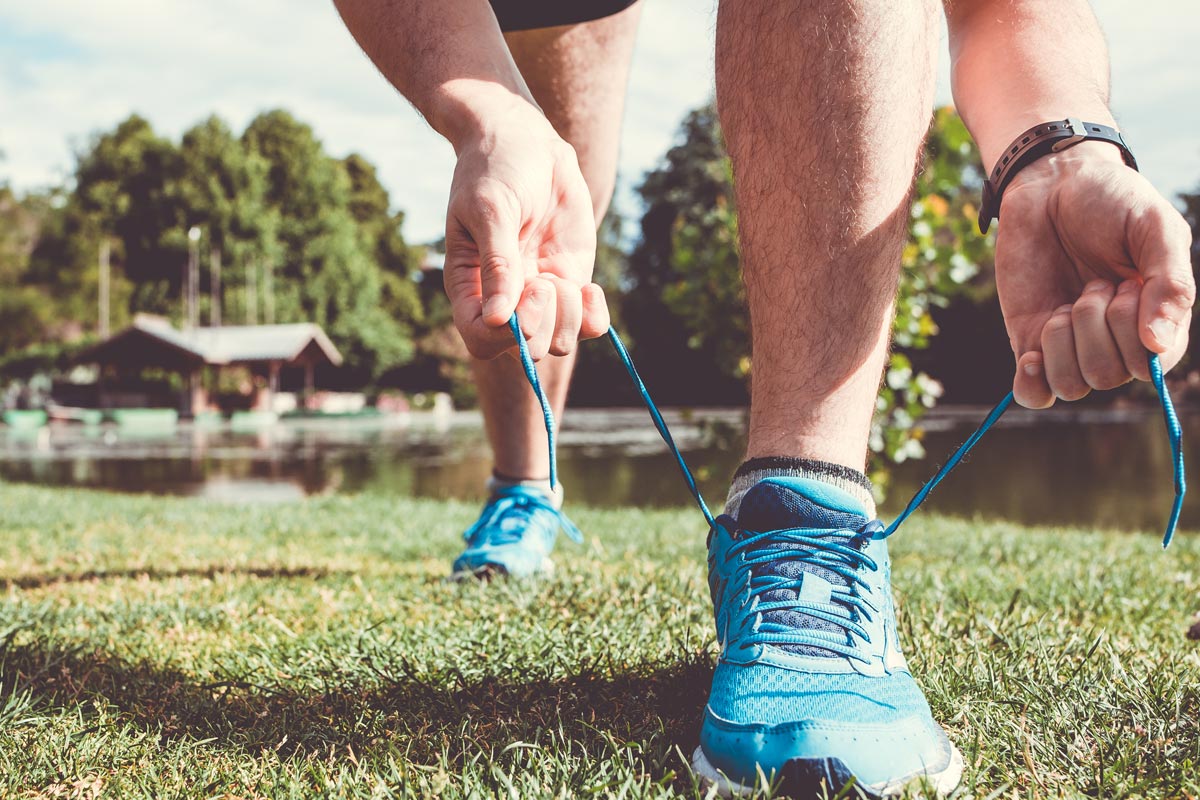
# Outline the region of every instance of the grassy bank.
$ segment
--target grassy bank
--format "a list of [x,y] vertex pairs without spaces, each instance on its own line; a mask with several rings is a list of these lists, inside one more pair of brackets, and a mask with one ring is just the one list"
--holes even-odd
[[[476,508],[463,504],[370,497],[314,499],[299,505],[235,508],[194,501],[0,485],[0,796],[360,796],[465,794],[675,796],[696,794],[686,761],[694,746],[715,652],[703,567],[703,526],[696,511],[579,510],[573,515],[588,536],[584,547],[562,540],[559,573],[543,584],[452,585],[440,581]],[[1200,794],[1200,646],[1183,635],[1200,603],[1200,538],[1185,531],[1165,555],[1154,537],[977,524],[918,515],[893,542],[903,642],[934,709],[969,763],[964,796],[1184,796]]]

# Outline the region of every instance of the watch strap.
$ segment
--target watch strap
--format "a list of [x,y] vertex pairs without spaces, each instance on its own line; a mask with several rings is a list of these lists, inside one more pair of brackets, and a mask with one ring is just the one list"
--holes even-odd
[[1029,129],[1017,137],[998,160],[989,176],[984,182],[982,200],[979,215],[980,232],[986,234],[993,219],[999,219],[1000,205],[1004,191],[1021,169],[1041,157],[1053,152],[1059,152],[1083,141],[1106,141],[1118,147],[1126,164],[1136,170],[1138,164],[1119,131],[1110,126],[1069,118],[1065,120],[1042,123]]

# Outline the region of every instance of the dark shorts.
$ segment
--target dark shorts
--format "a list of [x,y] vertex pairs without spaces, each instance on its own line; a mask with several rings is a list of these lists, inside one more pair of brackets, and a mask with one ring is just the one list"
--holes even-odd
[[489,0],[502,30],[507,32],[581,23],[591,21],[615,14],[633,5],[636,0]]

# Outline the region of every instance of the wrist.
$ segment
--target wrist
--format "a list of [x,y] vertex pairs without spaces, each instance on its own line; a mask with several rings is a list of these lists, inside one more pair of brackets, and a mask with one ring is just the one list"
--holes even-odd
[[1105,105],[1093,102],[1089,103],[1079,101],[1066,104],[1071,109],[1079,108],[1083,110],[1067,115],[1026,109],[1014,114],[1005,112],[1002,125],[997,121],[979,134],[978,140],[982,161],[989,174],[993,171],[998,162],[1023,133],[1034,127],[1050,121],[1063,120],[1073,117],[1078,119],[1101,124],[1116,129],[1117,124]]
[[1010,191],[1024,184],[1048,180],[1056,180],[1076,172],[1085,167],[1096,164],[1125,165],[1121,152],[1114,144],[1101,141],[1084,141],[1059,152],[1048,153],[1034,161],[1015,175],[1008,186]]
[[979,223],[981,233],[987,233],[991,221],[999,217],[1002,203],[1008,189],[1018,190],[1023,186],[1044,183],[1100,166],[1110,170],[1115,167],[1114,153],[1120,156],[1121,162],[1137,171],[1137,163],[1119,131],[1105,124],[1073,118],[1040,123],[1022,132],[1006,150],[997,162],[984,182],[980,208]]
[[475,79],[457,79],[444,83],[436,93],[427,118],[431,126],[450,142],[457,153],[477,142],[486,139],[497,131],[516,125],[527,128],[530,120],[540,120],[548,125],[542,112],[530,95],[524,84],[510,85]]

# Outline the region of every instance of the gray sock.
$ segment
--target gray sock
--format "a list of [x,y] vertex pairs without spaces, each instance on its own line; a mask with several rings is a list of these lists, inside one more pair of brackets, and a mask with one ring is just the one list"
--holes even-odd
[[742,497],[753,486],[765,478],[776,477],[796,477],[821,481],[844,491],[863,503],[868,518],[875,518],[876,512],[871,483],[864,473],[841,465],[810,459],[783,457],[752,458],[742,464],[736,472],[727,497],[725,513],[736,518]]
[[537,490],[543,493],[550,499],[553,506],[556,510],[561,510],[564,498],[564,493],[561,481],[552,489],[548,479],[534,480],[528,479],[516,480],[498,477],[494,475],[488,479],[486,486],[489,494],[493,494],[502,489],[517,486]]

